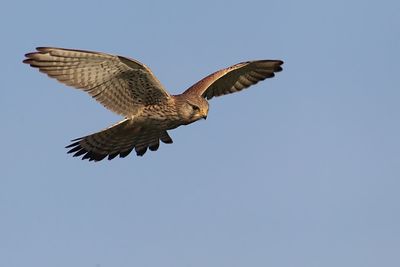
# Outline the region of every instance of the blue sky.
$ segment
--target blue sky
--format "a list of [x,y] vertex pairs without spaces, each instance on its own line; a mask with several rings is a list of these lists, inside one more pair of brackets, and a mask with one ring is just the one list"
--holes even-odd
[[[2,152],[0,156],[0,267],[52,267],[205,266],[226,267],[254,266],[311,267],[400,266],[400,129],[399,120],[400,4],[396,1],[210,1],[75,1],[57,2],[39,1],[9,1],[1,5],[0,14],[2,58],[1,71],[2,96],[0,100]],[[103,129],[121,119],[83,93],[60,84],[21,63],[24,54],[33,50],[37,46],[54,46],[101,51],[135,58],[147,64],[171,93],[177,94],[215,70],[249,59],[281,59],[285,61],[284,72],[243,92],[210,100],[209,119],[171,131],[174,145],[161,145],[157,152],[149,152],[142,158],[133,156],[94,164],[68,156],[64,147],[72,139]]]

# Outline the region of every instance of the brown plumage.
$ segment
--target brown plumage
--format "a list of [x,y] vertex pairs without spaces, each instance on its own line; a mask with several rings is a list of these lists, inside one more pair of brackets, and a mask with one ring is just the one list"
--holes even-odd
[[172,143],[172,138],[168,135],[167,130],[192,123],[208,116],[208,103],[206,99],[240,91],[267,78],[273,77],[274,73],[282,70],[283,61],[277,60],[260,60],[243,62],[215,72],[201,80],[179,95],[170,95],[165,89],[147,66],[135,60],[124,57],[89,51],[44,47],[38,47],[36,52],[26,54],[24,62],[62,83],[85,91],[108,109],[126,118],[122,121],[104,130],[72,141],[73,143],[66,147],[71,149],[67,152],[86,159],[97,161],[107,158],[112,159],[117,156],[126,157],[133,149],[140,157],[149,149],[153,151],[158,149],[160,141],[164,143]]

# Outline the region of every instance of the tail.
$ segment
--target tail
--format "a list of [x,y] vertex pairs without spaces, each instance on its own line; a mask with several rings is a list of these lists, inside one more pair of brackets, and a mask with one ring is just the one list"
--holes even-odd
[[159,139],[164,143],[169,144],[173,142],[171,138],[165,130],[154,129],[143,127],[140,125],[135,125],[130,119],[126,119],[102,131],[83,137],[72,140],[73,143],[65,147],[68,148],[72,148],[67,153],[74,153],[73,157],[83,156],[81,160],[86,159],[90,161],[100,161],[106,157],[110,160],[119,155],[122,158],[127,156],[134,148],[138,156],[144,155],[148,148],[152,151],[156,151],[159,146]]

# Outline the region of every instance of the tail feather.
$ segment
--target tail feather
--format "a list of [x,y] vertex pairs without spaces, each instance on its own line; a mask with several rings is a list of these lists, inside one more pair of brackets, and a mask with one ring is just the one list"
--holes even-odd
[[137,125],[126,119],[102,131],[83,137],[72,140],[73,143],[65,147],[70,149],[67,153],[73,153],[74,157],[82,156],[82,160],[87,159],[90,161],[100,161],[107,157],[110,160],[114,158],[118,155],[123,158],[130,154],[133,149],[138,156],[143,156],[147,150],[156,151],[159,147],[159,140],[165,143],[172,143],[172,139],[165,130],[151,129]]

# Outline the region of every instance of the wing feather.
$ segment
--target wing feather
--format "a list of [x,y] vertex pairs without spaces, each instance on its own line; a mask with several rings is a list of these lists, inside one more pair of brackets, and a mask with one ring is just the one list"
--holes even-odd
[[139,157],[140,156],[144,155],[147,150],[156,151],[159,147],[159,140],[160,140],[166,143],[172,143],[172,140],[165,130],[143,127],[132,123],[128,118],[102,131],[80,138],[73,140],[71,144],[66,147],[70,149],[67,153],[73,153],[74,157],[82,156],[82,159],[87,159],[90,161],[98,161],[108,157],[109,161],[119,155],[121,157],[126,157],[133,149]]
[[124,57],[89,51],[58,48],[42,47],[38,47],[37,52],[27,53],[24,62],[62,83],[85,91],[99,102],[112,111],[123,116],[134,116],[143,106],[148,105],[164,103],[170,98],[169,94],[164,88],[148,67],[138,61]]
[[284,62],[280,60],[259,60],[253,61],[243,62],[218,71],[211,74],[198,82],[185,91],[184,94],[189,94],[200,95],[208,99],[218,96],[237,92],[249,87],[265,79],[274,77],[274,73],[278,72],[282,70],[281,66]]

